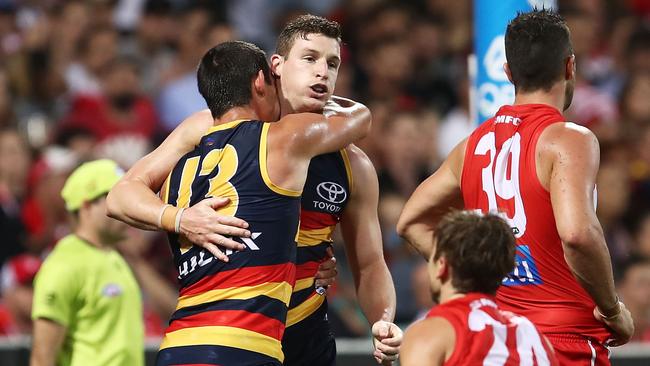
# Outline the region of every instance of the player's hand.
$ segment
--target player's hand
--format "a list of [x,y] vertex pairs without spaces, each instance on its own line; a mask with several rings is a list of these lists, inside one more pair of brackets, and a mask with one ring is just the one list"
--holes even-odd
[[230,201],[230,199],[214,197],[206,199],[187,209],[182,214],[180,220],[180,233],[186,237],[190,242],[207,250],[218,259],[228,263],[228,258],[219,247],[239,251],[245,249],[245,245],[239,242],[234,241],[229,237],[250,237],[250,233],[247,229],[249,224],[243,220],[233,217],[218,214],[216,210],[228,205]]
[[623,303],[619,301],[619,306],[620,312],[616,315],[606,317],[602,315],[596,306],[593,312],[595,318],[599,321],[603,322],[611,331],[614,338],[607,341],[606,346],[620,346],[629,342],[634,333],[634,323],[630,312]]
[[328,286],[333,285],[336,279],[338,272],[336,268],[336,259],[334,256],[333,250],[330,246],[327,250],[327,254],[329,258],[320,264],[318,268],[318,272],[316,274],[315,286],[318,287],[327,288]]
[[388,320],[388,313],[386,310],[382,319],[374,323],[372,327],[373,343],[375,349],[373,355],[378,364],[386,366],[392,365],[394,361],[398,359],[399,355],[399,352],[403,337],[403,332],[398,326]]

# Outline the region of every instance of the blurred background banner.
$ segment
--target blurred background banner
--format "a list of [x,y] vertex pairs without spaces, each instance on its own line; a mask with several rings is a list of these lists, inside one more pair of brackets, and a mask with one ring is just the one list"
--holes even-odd
[[528,11],[535,7],[556,9],[556,0],[506,0],[502,1],[486,0],[474,0],[474,51],[475,57],[471,57],[470,75],[474,79],[473,88],[472,115],[478,125],[494,115],[500,106],[514,102],[514,87],[508,80],[503,68],[506,58],[505,54],[504,39],[505,31],[508,23],[519,11]]

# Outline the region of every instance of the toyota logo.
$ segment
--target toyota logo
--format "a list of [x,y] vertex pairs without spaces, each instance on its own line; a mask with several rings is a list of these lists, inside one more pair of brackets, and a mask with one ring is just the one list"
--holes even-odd
[[336,183],[332,182],[321,182],[317,187],[317,192],[320,197],[329,202],[337,204],[343,202],[347,198],[347,194],[344,188],[340,185]]

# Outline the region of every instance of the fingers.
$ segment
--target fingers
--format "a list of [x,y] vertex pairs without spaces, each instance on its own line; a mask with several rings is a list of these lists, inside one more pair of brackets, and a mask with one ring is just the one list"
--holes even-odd
[[381,320],[376,322],[375,322],[372,327],[372,332],[373,336],[379,340],[389,337],[389,329],[390,323],[389,323],[385,321]]
[[333,285],[335,282],[335,277],[331,277],[329,278],[321,279],[317,279],[315,282],[315,286],[318,287],[322,287],[326,288]]
[[332,257],[331,258],[319,264],[318,273],[317,271],[315,278],[316,278],[315,285],[325,287],[334,284],[338,272],[336,268],[336,258]]
[[216,245],[208,243],[202,246],[207,250],[215,257],[219,260],[225,262],[229,262],[229,259]]
[[217,219],[220,224],[239,228],[243,228],[245,229],[249,227],[248,223],[245,221],[235,217],[227,216],[223,216],[219,215],[218,219]]
[[326,251],[327,256],[331,258],[334,258],[334,254],[333,249],[331,246],[327,248]]
[[205,237],[210,243],[228,249],[240,251],[245,249],[247,247],[243,244],[235,241],[227,237],[217,234],[209,234]]
[[384,357],[381,359],[388,360],[396,360],[399,353],[399,347],[395,347],[386,345],[382,343],[376,343],[376,348],[375,352],[380,351],[380,352]]
[[330,258],[320,263],[319,266],[318,270],[321,271],[326,270],[335,269],[336,265],[336,258],[334,257],[330,257]]
[[221,197],[213,197],[206,199],[196,204],[201,204],[209,206],[215,210],[226,206],[230,203],[230,199],[229,198]]
[[388,346],[393,347],[397,347],[401,346],[402,340],[402,336],[400,335],[398,336],[391,337],[389,338],[385,338],[381,340],[381,343]]
[[219,224],[215,226],[214,232],[218,234],[231,236],[242,237],[249,237],[251,236],[250,231],[249,231],[245,229]]

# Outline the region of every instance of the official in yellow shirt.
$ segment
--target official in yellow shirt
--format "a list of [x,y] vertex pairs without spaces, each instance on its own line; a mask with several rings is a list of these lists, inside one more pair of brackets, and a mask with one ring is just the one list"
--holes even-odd
[[105,196],[122,174],[117,164],[109,160],[97,160],[82,165],[73,172],[66,182],[61,194],[65,201],[67,210],[73,215],[76,226],[73,233],[60,240],[42,266],[35,279],[32,317],[34,321],[33,344],[30,366],[52,365],[79,366],[144,366],[144,337],[141,294],[135,278],[126,262],[114,248],[115,244],[124,239],[126,225],[106,216]]

